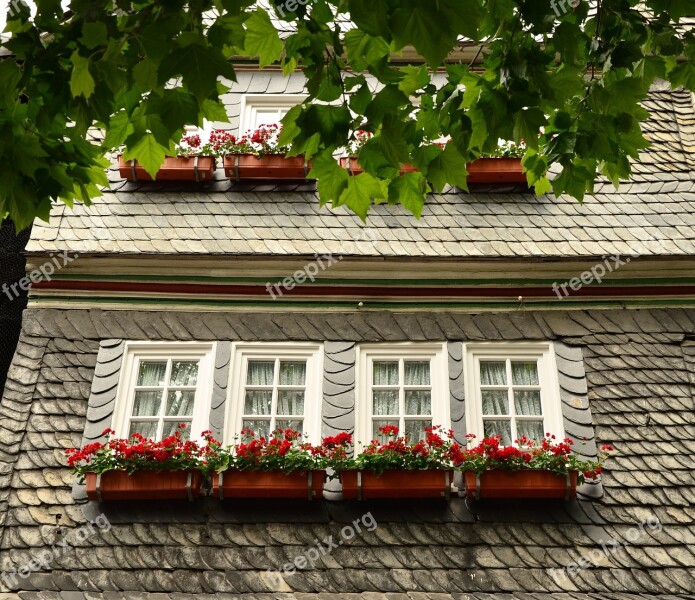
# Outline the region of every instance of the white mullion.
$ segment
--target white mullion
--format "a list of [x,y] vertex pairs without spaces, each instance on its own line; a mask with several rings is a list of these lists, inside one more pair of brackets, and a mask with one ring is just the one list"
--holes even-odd
[[405,402],[404,379],[404,360],[402,357],[398,359],[399,369],[398,374],[399,396],[399,430],[400,435],[405,435],[406,424],[405,413]]
[[170,381],[173,359],[168,357],[167,362],[167,366],[165,370],[165,380],[162,392],[162,402],[161,402],[159,418],[157,428],[157,440],[162,439],[163,435],[164,417],[166,413],[166,405],[168,394],[168,389]]
[[274,363],[273,387],[271,399],[271,405],[270,424],[269,437],[276,428],[276,419],[277,411],[279,378],[280,364],[280,358],[276,357]]
[[509,411],[511,427],[511,444],[516,438],[518,440],[516,428],[516,415],[514,401],[514,388],[512,378],[511,358],[506,358],[506,367],[508,386]]

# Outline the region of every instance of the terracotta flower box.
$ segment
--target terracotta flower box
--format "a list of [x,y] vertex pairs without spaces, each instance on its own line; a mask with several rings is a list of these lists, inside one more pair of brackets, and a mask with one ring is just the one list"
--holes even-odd
[[521,165],[521,158],[481,158],[474,161],[468,165],[468,170],[467,183],[526,183],[527,180]]
[[[365,171],[361,168],[356,157],[340,157],[340,163],[341,167],[347,170],[352,175],[359,175]],[[400,168],[400,174],[411,173],[420,171],[413,164],[403,163]]]
[[472,471],[463,471],[467,497],[478,499],[563,499],[568,500],[576,498],[577,476],[577,471],[572,471],[566,475],[557,475],[549,471],[537,470],[508,471],[498,470],[490,470],[478,475]]
[[325,470],[284,472],[280,471],[259,471],[232,469],[213,475],[213,495],[220,499],[235,498],[275,498],[316,500],[322,498],[323,486],[326,476]]
[[[178,157],[167,157],[155,177],[155,181],[185,181],[200,182],[212,180],[216,166],[215,157],[205,156],[186,157],[180,156]],[[152,181],[152,178],[136,160],[125,161],[122,156],[118,156],[120,176],[130,181]]]
[[86,488],[88,499],[96,501],[141,500],[192,500],[200,496],[203,479],[202,474],[198,471],[140,471],[130,475],[126,472],[113,470],[102,474],[86,473]]
[[259,158],[252,154],[225,155],[223,162],[226,176],[237,181],[248,180],[306,180],[310,167],[303,156],[289,157],[278,154],[268,154]]
[[450,485],[453,479],[453,472],[443,470],[400,470],[384,471],[381,475],[368,471],[347,470],[340,473],[344,499],[355,499],[359,500],[387,498],[448,498],[450,493]]

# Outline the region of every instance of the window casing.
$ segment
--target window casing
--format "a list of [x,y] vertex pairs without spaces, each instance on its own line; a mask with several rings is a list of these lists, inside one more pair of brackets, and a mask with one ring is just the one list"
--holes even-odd
[[564,437],[557,371],[552,344],[542,343],[507,344],[503,343],[483,343],[479,344],[464,344],[467,430],[480,438],[495,434],[501,435],[506,446],[523,435],[533,439],[541,439],[548,431],[559,438]]
[[241,136],[248,130],[253,131],[263,125],[267,125],[275,123],[280,124],[280,120],[285,116],[290,109],[303,101],[307,96],[299,94],[287,94],[275,95],[266,94],[262,95],[246,95],[242,97],[241,116],[239,130]]
[[242,429],[250,429],[265,435],[279,428],[296,429],[307,435],[310,441],[317,442],[320,438],[320,422],[322,398],[322,344],[266,343],[234,343],[232,353],[232,367],[230,375],[230,393],[224,438],[226,443],[231,444]]
[[166,343],[128,342],[125,347],[123,368],[120,377],[112,426],[118,437],[128,437],[135,432],[159,440],[172,434],[182,422],[187,425],[182,432],[184,436],[199,440],[201,432],[208,428],[213,375],[214,355],[217,343]]
[[357,351],[356,437],[356,451],[360,448],[359,441],[367,445],[371,439],[378,439],[378,428],[384,425],[396,425],[401,435],[408,435],[413,441],[422,437],[424,427],[433,425],[448,428],[450,424],[448,374],[446,344],[433,344],[407,343],[403,344],[377,344],[360,346]]

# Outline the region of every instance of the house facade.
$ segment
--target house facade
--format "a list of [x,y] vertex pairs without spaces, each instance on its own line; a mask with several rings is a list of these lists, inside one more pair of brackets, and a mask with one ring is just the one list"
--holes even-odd
[[[26,253],[29,273],[63,255],[70,258],[32,285],[21,336],[1,402],[0,598],[32,599],[231,598],[243,595],[300,600],[338,594],[368,599],[693,598],[695,585],[695,100],[690,93],[655,86],[645,104],[653,115],[644,128],[652,143],[635,169],[634,180],[616,190],[605,182],[581,205],[571,198],[537,197],[517,186],[478,186],[469,194],[453,188],[431,196],[419,221],[398,207],[375,206],[365,224],[345,210],[320,207],[313,183],[235,182],[219,171],[209,183],[128,182],[111,169],[111,188],[90,207],[55,207],[50,224],[36,223]],[[64,450],[100,439],[105,428],[161,438],[183,421],[193,436],[209,428],[230,444],[242,428],[298,427],[313,440],[345,430],[366,443],[381,424],[393,424],[415,436],[427,425],[444,425],[463,443],[467,433],[570,437],[583,457],[592,458],[603,443],[617,448],[601,477],[580,487],[577,500],[484,502],[465,499],[458,475],[450,498],[434,500],[347,501],[335,482],[315,501],[197,499],[192,502],[91,502],[66,465]],[[226,99],[233,132],[276,121],[303,96],[302,76],[243,69]],[[504,407],[496,393],[515,400]]]

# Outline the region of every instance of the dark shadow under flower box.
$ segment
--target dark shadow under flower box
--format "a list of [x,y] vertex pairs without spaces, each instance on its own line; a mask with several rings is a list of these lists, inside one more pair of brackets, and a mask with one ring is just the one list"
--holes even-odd
[[[180,156],[178,157],[167,157],[155,177],[155,181],[189,181],[196,182],[211,181],[216,167],[215,157],[203,156],[186,157]],[[152,178],[136,160],[127,161],[123,160],[122,156],[118,156],[120,176],[130,181],[152,181]]]
[[[355,157],[340,157],[340,163],[341,167],[347,170],[352,175],[358,175],[364,172]],[[400,166],[400,174],[412,173],[420,171],[413,165],[405,163]]]
[[527,183],[526,175],[523,171],[521,164],[521,158],[479,158],[468,165],[467,183]]
[[306,162],[304,156],[288,157],[278,154],[269,154],[259,157],[252,154],[242,154],[238,155],[228,155],[224,157],[224,167],[226,176],[236,181],[249,180],[306,180],[310,167]]
[[344,499],[354,499],[358,500],[388,498],[448,498],[450,493],[450,485],[453,479],[451,471],[439,470],[392,470],[384,471],[381,475],[368,471],[347,470],[340,473]]
[[221,473],[213,475],[213,496],[223,499],[232,498],[272,498],[316,500],[322,498],[326,472],[322,470],[285,472],[281,471],[268,471],[231,469]]
[[200,496],[203,479],[202,474],[198,471],[193,470],[165,471],[139,471],[130,475],[126,472],[114,470],[102,474],[86,473],[86,490],[88,499],[98,501],[137,500],[192,500]]
[[478,499],[561,499],[568,500],[576,498],[577,479],[578,475],[577,471],[572,471],[565,475],[557,475],[549,471],[539,470],[506,471],[500,470],[490,470],[478,475],[472,471],[463,471],[467,497]]

